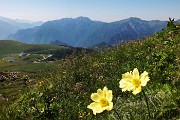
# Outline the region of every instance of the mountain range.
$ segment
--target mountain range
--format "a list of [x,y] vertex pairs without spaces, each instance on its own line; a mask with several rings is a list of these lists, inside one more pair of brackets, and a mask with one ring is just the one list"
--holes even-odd
[[36,26],[42,25],[42,22],[33,22],[22,20],[20,20],[16,19],[18,20],[13,20],[8,18],[2,17],[0,17],[0,39],[2,40],[6,38],[11,34],[15,34],[19,29],[23,29],[32,28]]
[[22,29],[18,30],[15,34],[13,34],[6,38],[6,39],[10,39],[15,40],[22,42],[34,44],[44,44],[59,43],[77,47],[91,47],[97,44],[104,43],[111,45],[115,45],[122,42],[133,40],[139,40],[156,33],[166,28],[167,21],[163,21],[155,20],[149,21],[143,20],[139,18],[134,17],[109,23],[105,22],[97,21],[92,20],[86,17],[78,17],[76,18],[65,18],[58,20],[49,21],[45,23],[40,26],[32,27],[34,28]]

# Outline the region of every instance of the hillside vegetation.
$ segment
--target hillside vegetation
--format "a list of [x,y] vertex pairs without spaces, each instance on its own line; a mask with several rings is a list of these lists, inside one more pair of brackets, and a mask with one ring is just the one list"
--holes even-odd
[[33,73],[34,74],[38,74],[39,72],[46,71],[52,68],[56,63],[55,59],[58,59],[63,58],[73,53],[74,48],[68,48],[70,47],[52,45],[42,44],[43,45],[27,44],[10,40],[1,40],[0,43],[0,71],[4,71],[9,72],[7,71],[16,72],[24,72],[25,74],[29,74]]
[[31,44],[27,44],[11,40],[0,40],[0,57],[4,56],[2,55],[13,54],[18,54],[22,52],[31,53],[31,52],[35,53],[36,52],[40,52],[42,53],[43,51],[50,50],[65,49],[67,49],[67,47],[61,46],[51,45],[45,44],[41,45]]
[[[152,119],[165,120],[175,120],[180,118],[180,84],[180,30],[179,26],[174,25],[173,21],[169,21],[167,29],[152,36],[142,41],[137,41],[125,43],[118,46],[91,53],[86,53],[86,51],[75,53],[65,59],[58,61],[58,66],[54,68],[54,70],[43,74],[44,76],[40,78],[36,85],[33,86],[31,90],[24,94],[15,102],[8,107],[4,108],[1,113],[1,119],[11,119],[15,120],[26,119],[36,119],[75,120],[79,119],[86,120],[96,119],[99,120],[114,120],[118,119],[127,120],[148,120]],[[134,95],[131,91],[122,92],[119,83],[123,76],[125,77],[124,73],[133,71],[134,67],[138,69],[140,74],[147,71],[150,79],[138,94]],[[108,111],[102,111],[94,115],[91,109],[86,108],[94,101],[91,99],[92,93],[96,93],[97,89],[102,89],[106,86],[110,90],[112,90],[113,98],[112,96],[113,108]],[[109,98],[107,102],[106,98],[100,105],[110,105]],[[97,96],[96,100],[101,96]]]

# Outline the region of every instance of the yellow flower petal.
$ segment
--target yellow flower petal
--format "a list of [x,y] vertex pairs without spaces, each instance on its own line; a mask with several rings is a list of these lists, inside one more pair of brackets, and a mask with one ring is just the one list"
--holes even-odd
[[101,98],[98,93],[92,93],[91,95],[91,99],[96,102],[99,102]]
[[134,89],[134,87],[130,81],[127,81],[123,79],[119,82],[120,84],[120,88],[122,88],[122,91],[127,91],[125,90],[130,91],[133,89]]
[[107,97],[105,98],[109,100],[107,101],[112,101],[112,90],[108,90],[106,86],[103,88],[104,95],[106,95],[103,97]]
[[96,102],[99,102],[101,98],[105,97],[105,96],[104,92],[100,89],[99,90],[98,88],[97,93],[95,93],[91,94],[91,99]]
[[105,97],[104,90],[103,92],[100,88],[99,90],[98,88],[97,93],[99,96],[99,97],[103,98],[101,97]]
[[122,78],[123,80],[131,82],[133,78],[133,75],[131,73],[127,72],[124,74],[122,74]]
[[111,102],[110,101],[109,106],[106,107],[106,110],[109,111],[113,109],[113,102]]
[[103,93],[106,94],[108,91],[107,87],[105,86],[103,89]]
[[139,87],[134,89],[132,93],[135,95],[141,92],[142,91],[142,87],[140,85]]
[[90,106],[89,104],[87,108],[91,109],[92,110],[94,115],[96,115],[96,113],[100,113],[103,112],[104,109],[101,107],[101,105],[95,102],[91,103]]
[[134,68],[133,73],[133,77],[137,78],[138,80],[139,78],[139,72],[137,68]]
[[148,76],[148,72],[144,71],[140,76],[141,84],[141,86],[146,86],[147,82],[150,80]]
[[112,101],[113,95],[112,94],[112,90],[109,90],[106,94],[106,98],[108,101]]

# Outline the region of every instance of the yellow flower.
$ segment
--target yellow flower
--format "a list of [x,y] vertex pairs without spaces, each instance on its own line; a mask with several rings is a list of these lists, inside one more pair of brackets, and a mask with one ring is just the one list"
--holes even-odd
[[119,81],[120,87],[120,89],[121,87],[123,92],[126,91],[132,91],[130,90],[134,91],[132,93],[135,95],[140,92],[142,91],[142,87],[140,86],[146,86],[147,82],[150,80],[148,74],[149,73],[145,71],[140,75],[139,76],[139,72],[137,68],[136,67],[133,71],[127,72],[124,74],[122,74],[122,78],[120,82]]
[[103,90],[99,89],[98,88],[97,93],[93,93],[91,94],[91,98],[94,102],[87,106],[87,108],[92,109],[94,115],[96,115],[96,113],[100,113],[104,111],[105,110],[109,111],[112,110],[113,106],[112,97],[113,99],[112,90],[108,90],[108,88],[106,87],[104,87]]

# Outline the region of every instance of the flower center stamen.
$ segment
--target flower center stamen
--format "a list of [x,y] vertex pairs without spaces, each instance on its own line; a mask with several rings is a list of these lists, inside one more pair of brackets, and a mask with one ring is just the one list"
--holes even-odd
[[109,103],[107,99],[106,98],[102,98],[99,103],[102,107],[110,106],[109,105]]
[[139,87],[141,83],[140,79],[134,78],[132,81],[133,87],[134,85],[137,89],[138,85]]

